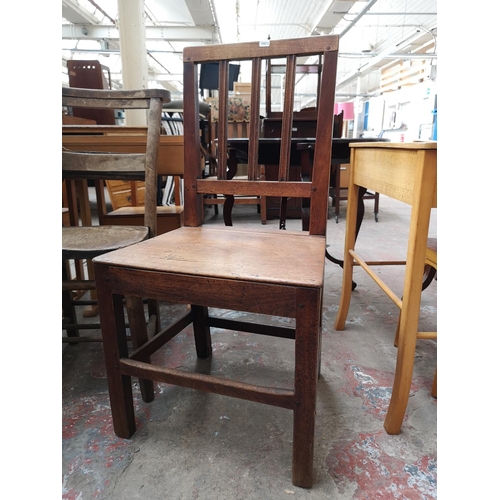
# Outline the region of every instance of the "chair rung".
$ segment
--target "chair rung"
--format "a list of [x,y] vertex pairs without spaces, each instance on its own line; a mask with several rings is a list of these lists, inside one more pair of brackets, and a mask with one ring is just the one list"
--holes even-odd
[[266,325],[248,322],[238,321],[215,317],[209,317],[209,325],[212,327],[236,331],[240,331],[282,338],[295,339],[295,329],[293,328],[281,327],[273,325]]
[[353,250],[349,250],[349,253],[367,273],[377,284],[396,305],[402,310],[402,300],[394,294],[394,292],[386,285],[384,281],[371,270],[365,261],[358,256]]
[[100,323],[87,323],[81,324],[70,323],[66,324],[63,324],[63,330],[67,330],[86,329],[101,329],[101,327]]
[[428,339],[432,340],[437,339],[437,332],[417,332],[417,339]]
[[97,300],[93,299],[95,300],[89,299],[91,300],[73,300],[72,304],[75,306],[93,306],[97,305]]
[[[77,343],[86,342],[102,342],[102,337],[99,337],[87,336],[85,337],[63,337],[62,340],[63,343],[74,343],[79,342]],[[127,341],[131,341],[131,337],[127,335],[126,339]]]
[[96,337],[89,336],[85,337],[63,337],[62,340],[63,343],[70,343],[95,342],[102,342],[102,338],[100,337]]
[[[185,314],[159,332],[141,346],[137,348],[134,352],[130,353],[130,359],[141,360],[146,359],[178,334],[192,322],[192,314],[190,309]],[[156,321],[151,319],[147,326],[148,330],[148,337],[150,333],[150,330]]]
[[83,290],[91,290],[95,289],[95,280],[72,280],[68,281],[62,281],[62,291]]
[[287,389],[277,389],[228,380],[206,374],[191,373],[169,368],[155,366],[148,363],[122,358],[120,362],[121,372],[123,374],[189,388],[247,400],[293,410],[294,404],[294,391]]
[[[87,330],[91,329],[100,330],[101,328],[101,324],[99,323],[63,323],[62,328],[64,330]],[[127,322],[124,327],[129,328],[129,324]]]
[[[364,261],[366,265],[371,266],[378,266],[397,265],[406,265],[406,261]],[[361,265],[357,262],[354,262],[353,266],[354,265]]]

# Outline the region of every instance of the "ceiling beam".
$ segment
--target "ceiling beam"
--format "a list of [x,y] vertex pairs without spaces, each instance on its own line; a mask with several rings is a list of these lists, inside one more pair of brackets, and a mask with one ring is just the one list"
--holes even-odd
[[207,24],[215,25],[216,24],[209,0],[185,0],[186,7],[189,11],[195,25],[206,25],[208,20],[212,20]]
[[344,17],[348,13],[351,8],[356,2],[358,0],[351,0],[347,1],[341,0],[332,1],[320,20],[316,24],[316,26],[312,26],[313,31],[315,29],[319,32],[330,33],[333,29]]
[[100,22],[98,18],[94,16],[89,12],[81,7],[72,0],[62,0],[62,17],[68,21],[75,24],[94,24]]
[[[213,37],[213,27],[187,26],[146,26],[146,38],[149,40],[162,40],[171,41],[198,42],[211,41]],[[62,39],[76,39],[99,40],[105,39],[112,40],[119,40],[119,30],[113,25],[72,24],[72,25],[62,25]]]

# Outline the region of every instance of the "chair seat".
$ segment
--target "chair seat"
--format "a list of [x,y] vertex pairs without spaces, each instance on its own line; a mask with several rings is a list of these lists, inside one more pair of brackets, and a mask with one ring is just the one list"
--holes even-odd
[[428,238],[427,242],[427,246],[425,260],[426,258],[426,264],[428,264],[432,266],[436,269],[437,269],[437,238]]
[[[107,216],[124,217],[129,216],[144,215],[145,207],[143,206],[128,206],[126,207],[121,207],[115,210],[111,211],[106,214]],[[171,215],[175,215],[179,214],[183,212],[183,206],[163,206],[161,205],[157,207],[157,215],[160,216]]]
[[63,259],[91,259],[104,253],[119,249],[125,246],[136,244],[148,238],[149,230],[147,227],[139,226],[91,226],[87,227],[78,226],[74,227],[62,227],[62,253]]
[[322,236],[311,236],[304,232],[285,231],[239,230],[235,228],[210,228],[201,227],[183,227],[143,242],[136,246],[111,252],[94,259],[94,263],[106,263],[114,266],[214,278],[230,279],[308,287],[322,287],[324,270],[324,258],[326,239]]

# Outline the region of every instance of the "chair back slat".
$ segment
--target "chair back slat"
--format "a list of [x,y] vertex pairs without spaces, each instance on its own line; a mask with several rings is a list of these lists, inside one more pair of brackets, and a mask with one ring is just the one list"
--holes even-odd
[[249,140],[248,161],[248,174],[249,180],[256,180],[258,177],[258,140],[260,133],[260,97],[261,77],[262,59],[257,57],[252,59],[251,99],[250,100],[251,104],[250,113],[250,122],[247,127]]
[[294,96],[296,68],[296,56],[292,54],[287,56],[287,61],[285,79],[285,93],[284,97],[281,139],[280,158],[278,180],[285,181],[289,180],[289,173],[291,146],[292,129],[293,119]]
[[222,60],[219,63],[219,119],[218,142],[218,171],[217,178],[223,180],[227,178],[226,171],[227,160],[228,114],[228,81],[229,69],[228,61]]
[[63,179],[109,179],[110,175],[116,178],[124,178],[138,180],[144,180],[145,170],[145,154],[121,154],[105,153],[62,151],[62,167]]
[[[327,35],[296,39],[189,47],[184,49],[183,57],[184,61],[185,151],[185,172],[184,223],[188,226],[199,226],[203,223],[202,198],[204,194],[223,194],[229,196],[266,196],[310,198],[311,221],[310,234],[326,234],[329,178],[332,145],[333,117],[338,48],[338,35]],[[298,57],[318,56],[324,61],[319,85],[317,134],[312,179],[306,182],[290,181],[290,174],[296,69]],[[261,72],[263,67],[262,59],[269,63],[271,59],[286,60],[286,67],[280,152],[277,181],[259,180],[258,168],[259,160]],[[228,164],[228,126],[229,64],[239,63],[251,61],[251,91],[249,119],[247,123],[248,151],[248,179],[230,178],[226,175]],[[199,95],[198,76],[198,65],[210,62],[218,62],[219,68],[217,154],[217,178],[202,179],[198,167],[199,159],[192,153],[199,150],[198,124],[195,118]]]

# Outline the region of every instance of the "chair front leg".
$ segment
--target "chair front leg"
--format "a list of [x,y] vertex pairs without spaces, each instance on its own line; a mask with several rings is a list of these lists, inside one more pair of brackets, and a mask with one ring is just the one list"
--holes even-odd
[[110,284],[109,269],[104,265],[95,265],[95,274],[98,306],[99,306],[103,344],[111,409],[115,434],[119,437],[130,438],[136,430],[132,390],[131,377],[121,373],[120,366],[120,359],[128,356],[123,300],[123,296],[113,294]]
[[297,486],[305,488],[311,488],[313,481],[313,462],[317,382],[318,378],[320,349],[320,330],[321,290],[299,290],[297,294],[297,304],[295,350],[295,367],[294,406],[292,483]]

